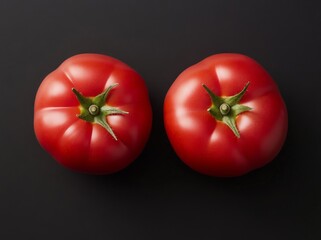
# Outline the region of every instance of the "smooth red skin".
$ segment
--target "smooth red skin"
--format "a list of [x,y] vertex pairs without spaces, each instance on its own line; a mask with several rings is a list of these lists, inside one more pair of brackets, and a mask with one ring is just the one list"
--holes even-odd
[[[288,122],[286,106],[275,83],[267,72],[254,60],[241,54],[217,54],[209,57],[183,71],[171,86],[166,96],[164,104],[164,121],[167,134],[174,149],[182,161],[194,170],[207,175],[223,177],[239,176],[261,167],[273,160],[280,150],[286,138]],[[202,86],[202,83],[206,85],[216,94],[220,96],[230,96],[240,92],[249,81],[250,85],[239,103],[254,108],[241,114],[235,120],[240,133],[240,138],[237,138],[228,126],[212,117],[207,110],[211,105],[210,97]]]
[[[81,54],[69,58],[43,80],[37,92],[34,109],[34,129],[38,140],[42,147],[64,166],[77,171],[94,174],[107,174],[119,171],[129,165],[142,151],[148,139],[152,122],[152,112],[147,89],[143,79],[132,69],[121,61],[104,55],[94,54]],[[72,90],[73,86],[86,97],[92,97],[101,93],[114,82],[119,84],[111,90],[106,102],[107,104],[129,112],[129,114],[108,116],[107,120],[118,139],[118,142],[100,125],[87,122],[77,117],[80,112],[80,105]]]

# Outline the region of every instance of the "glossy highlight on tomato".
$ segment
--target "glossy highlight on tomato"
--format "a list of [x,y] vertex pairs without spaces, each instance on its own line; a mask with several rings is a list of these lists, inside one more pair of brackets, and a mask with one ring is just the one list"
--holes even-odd
[[147,88],[143,79],[138,73],[124,63],[114,58],[99,54],[78,54],[66,60],[43,80],[37,92],[34,107],[34,128],[37,139],[43,148],[47,151],[60,163],[66,167],[79,172],[94,174],[107,174],[116,172],[124,168],[137,158],[142,151],[148,139],[152,123],[152,112]]
[[239,54],[226,53],[213,55],[190,67],[181,73],[174,82],[168,91],[164,103],[164,120],[165,128],[171,144],[181,160],[194,170],[206,175],[222,177],[240,176],[265,165],[274,159],[281,149],[286,137],[288,125],[288,118],[286,106],[276,84],[266,70],[254,60],[246,56]]

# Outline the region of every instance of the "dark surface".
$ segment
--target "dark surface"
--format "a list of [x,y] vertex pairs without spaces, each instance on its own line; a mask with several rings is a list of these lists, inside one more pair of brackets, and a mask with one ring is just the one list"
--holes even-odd
[[[138,1],[34,1],[2,0],[0,4],[1,102],[0,221],[0,239],[199,239],[321,239],[321,184],[320,109],[321,45],[321,18],[319,1],[265,1],[261,0],[245,1],[158,1],[154,0]],[[289,110],[289,134],[283,149],[272,163],[261,169],[239,178],[220,179],[203,176],[187,168],[176,156],[171,148],[164,132],[162,118],[162,103],[167,90],[180,72],[189,66],[212,54],[221,52],[236,52],[243,53],[259,61],[270,73],[278,84]],[[33,103],[36,91],[43,78],[65,59],[75,54],[85,52],[101,53],[113,56],[125,62],[137,70],[145,79],[149,89],[154,113],[153,129],[150,140],[141,156],[126,170],[112,176],[91,176],[74,173],[60,166],[39,146],[33,131]]]

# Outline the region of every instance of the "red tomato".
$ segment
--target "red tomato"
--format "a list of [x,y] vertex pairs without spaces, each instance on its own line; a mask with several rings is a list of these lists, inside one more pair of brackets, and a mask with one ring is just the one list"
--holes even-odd
[[143,80],[135,71],[122,62],[111,57],[97,54],[81,54],[72,57],[63,62],[58,68],[47,76],[41,84],[36,95],[34,110],[34,127],[37,139],[44,149],[50,153],[61,164],[71,169],[82,172],[96,174],[108,174],[121,170],[131,163],[142,151],[150,133],[152,121],[152,112],[147,89]]
[[256,62],[251,58],[238,54],[218,54],[209,57],[183,71],[171,86],[166,96],[164,104],[164,118],[167,134],[174,149],[183,162],[193,169],[206,175],[227,177],[228,176],[239,176],[263,166],[272,160],[279,152],[286,138],[288,121],[286,107],[277,86],[268,73]]

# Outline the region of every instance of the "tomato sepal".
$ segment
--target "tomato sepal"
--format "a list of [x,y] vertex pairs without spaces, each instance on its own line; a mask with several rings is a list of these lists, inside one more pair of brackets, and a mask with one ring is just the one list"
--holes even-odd
[[128,114],[128,112],[106,104],[106,100],[109,94],[111,89],[112,89],[118,85],[118,82],[109,86],[106,90],[94,97],[86,97],[76,89],[72,88],[73,93],[75,94],[79,102],[80,106],[80,114],[77,115],[77,117],[83,120],[92,123],[101,125],[117,142],[117,137],[110,126],[107,121],[107,116],[109,115],[124,114]]
[[252,108],[244,105],[238,104],[246,92],[246,91],[250,83],[248,81],[244,88],[238,93],[232,96],[224,97],[217,96],[215,93],[204,84],[202,85],[210,97],[212,104],[207,110],[217,121],[220,121],[227,125],[233,132],[236,137],[240,139],[240,134],[238,129],[236,125],[236,117],[240,114],[244,112],[252,110]]

